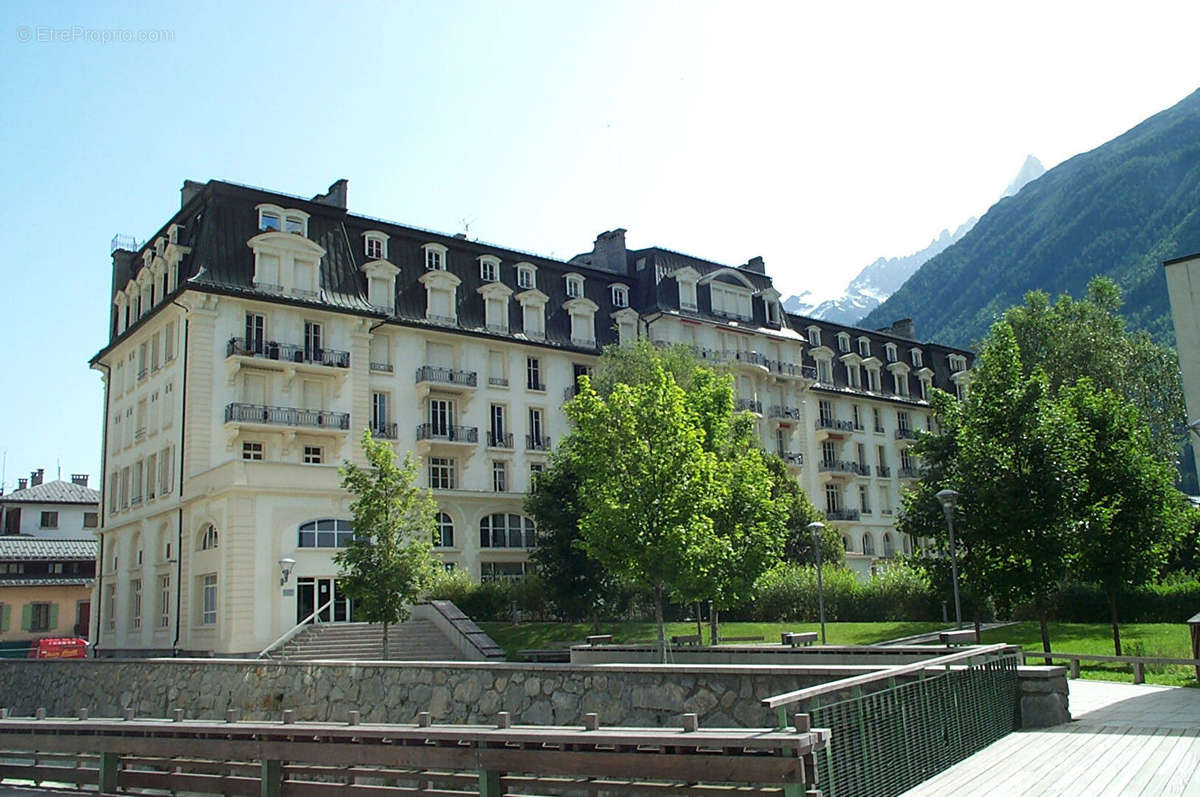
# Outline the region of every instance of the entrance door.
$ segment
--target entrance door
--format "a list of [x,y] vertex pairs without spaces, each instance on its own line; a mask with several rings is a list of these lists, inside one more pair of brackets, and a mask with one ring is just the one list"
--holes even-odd
[[336,580],[332,578],[324,578],[302,577],[297,580],[297,622],[304,621],[319,608],[323,607],[318,619],[321,623],[336,622],[348,622],[352,620],[352,608],[349,600],[339,594]]
[[89,634],[90,610],[90,601],[78,601],[76,619],[74,629],[75,636],[87,639]]

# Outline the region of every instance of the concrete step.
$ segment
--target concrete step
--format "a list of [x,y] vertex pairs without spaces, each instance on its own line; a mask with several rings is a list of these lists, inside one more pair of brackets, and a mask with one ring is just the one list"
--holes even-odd
[[[310,626],[275,653],[275,657],[283,656],[289,659],[342,659],[375,660],[380,658],[383,633],[382,625],[362,623],[331,623]],[[459,660],[463,657],[437,627],[427,620],[414,620],[389,627],[389,660]]]

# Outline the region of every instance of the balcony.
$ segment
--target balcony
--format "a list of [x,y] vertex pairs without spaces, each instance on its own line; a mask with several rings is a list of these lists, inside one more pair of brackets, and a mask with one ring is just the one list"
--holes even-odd
[[853,431],[853,425],[851,421],[840,420],[829,418],[818,418],[815,423],[815,429],[819,431],[825,430],[830,431],[850,432]]
[[826,518],[831,521],[858,521],[860,518],[860,511],[856,509],[835,509],[826,511]]
[[875,474],[877,477],[881,477],[885,478],[890,477],[891,471],[890,467],[885,465],[876,465],[875,468]]
[[768,363],[768,368],[772,373],[782,377],[817,380],[817,371],[815,366],[803,366],[792,363],[779,360],[770,360]]
[[851,476],[860,474],[860,465],[854,462],[834,460],[823,460],[818,463],[818,472],[823,474]]
[[735,400],[735,409],[738,411],[746,411],[761,415],[762,413],[762,405],[760,401],[752,399],[739,398]]
[[509,387],[509,382],[507,378],[503,377],[489,377],[488,382],[489,386],[506,388]]
[[394,440],[398,439],[398,423],[383,423],[381,424],[372,424],[371,429],[371,433],[374,438],[379,439]]
[[487,431],[487,446],[493,448],[513,449],[513,433],[501,434],[491,431]]
[[564,389],[563,396],[563,401],[568,402],[578,395],[579,391],[578,385],[571,385]]
[[416,426],[416,440],[421,441],[426,441],[450,443],[474,444],[478,442],[478,428],[458,425],[424,423]]
[[777,452],[781,459],[785,461],[789,467],[798,468],[803,466],[803,453],[784,451]]
[[734,362],[745,367],[754,369],[769,370],[769,360],[763,355],[757,352],[751,351],[735,351],[727,351],[722,353],[724,359]]
[[547,452],[551,450],[551,440],[549,436],[540,436],[526,435],[526,451]]
[[267,360],[290,364],[299,364],[347,369],[350,365],[350,353],[346,351],[303,346],[272,341],[247,340],[239,337],[229,339],[227,346],[227,357],[242,357]]
[[393,365],[386,363],[371,362],[368,368],[372,371],[386,373],[393,373]]
[[468,371],[436,366],[425,365],[418,368],[416,372],[415,381],[417,385],[428,384],[435,384],[441,387],[447,386],[465,389],[474,389],[477,385],[477,373],[473,371]]
[[917,434],[916,430],[905,428],[896,429],[895,435],[895,439],[900,440],[917,440]]
[[225,423],[254,424],[306,427],[312,429],[327,429],[333,431],[344,431],[349,429],[349,413],[241,403],[231,403],[225,409]]
[[915,467],[901,467],[898,471],[899,478],[904,479],[915,479],[920,478],[920,469]]
[[769,418],[797,420],[801,420],[801,412],[799,408],[786,406],[774,405],[769,408],[768,412]]
[[527,389],[533,391],[546,392],[546,385],[545,383],[535,379],[527,379]]

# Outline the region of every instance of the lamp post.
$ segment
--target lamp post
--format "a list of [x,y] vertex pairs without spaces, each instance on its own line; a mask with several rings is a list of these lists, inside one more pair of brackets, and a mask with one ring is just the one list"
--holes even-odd
[[822,645],[826,644],[825,615],[823,597],[823,582],[820,532],[825,528],[824,523],[812,522],[807,527],[812,533],[816,559],[816,566],[819,608],[819,619]]
[[959,493],[951,489],[943,489],[935,495],[942,505],[948,527],[949,537],[953,593],[956,624],[956,629],[961,630],[962,626],[958,581],[956,548],[953,523],[953,515]]

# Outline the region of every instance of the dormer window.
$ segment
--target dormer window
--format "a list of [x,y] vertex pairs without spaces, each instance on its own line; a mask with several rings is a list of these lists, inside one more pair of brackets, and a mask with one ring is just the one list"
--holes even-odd
[[948,356],[948,360],[951,373],[957,373],[966,370],[966,358],[960,355],[952,354]]
[[284,232],[302,235],[306,235],[306,219],[298,215],[289,214],[285,216],[284,225]]
[[810,326],[807,331],[808,333],[808,339],[810,346],[817,347],[821,346],[821,330],[815,326]]
[[579,298],[583,296],[584,290],[584,281],[583,277],[577,274],[569,274],[565,276],[566,286],[566,293],[569,298]]
[[446,271],[446,258],[447,248],[439,244],[430,243],[423,246],[425,253],[425,267],[427,271]]
[[498,258],[489,255],[485,255],[478,258],[480,265],[480,277],[483,282],[495,282],[499,281],[500,262]]
[[863,358],[867,358],[871,356],[870,349],[870,340],[865,337],[860,337],[858,340],[858,352]]
[[531,289],[536,287],[535,267],[527,263],[523,263],[517,265],[517,276],[518,286],[523,289]]
[[259,227],[260,231],[280,231],[282,228],[281,214],[272,210],[261,209],[259,213]]
[[911,360],[913,367],[919,368],[923,367],[923,354],[921,350],[915,348],[911,350]]
[[897,362],[897,346],[893,343],[890,342],[885,345],[885,354],[887,362]]
[[613,307],[622,308],[628,307],[629,303],[629,298],[628,287],[622,284],[618,284],[611,287],[612,301]]
[[386,241],[386,237],[379,233],[370,232],[365,234],[365,254],[368,259],[375,260],[383,260],[387,258]]
[[775,325],[781,324],[781,319],[780,306],[778,301],[768,300],[765,304],[767,319],[768,324]]
[[850,352],[850,336],[846,333],[840,333],[837,335],[838,347],[839,351],[844,352]]

